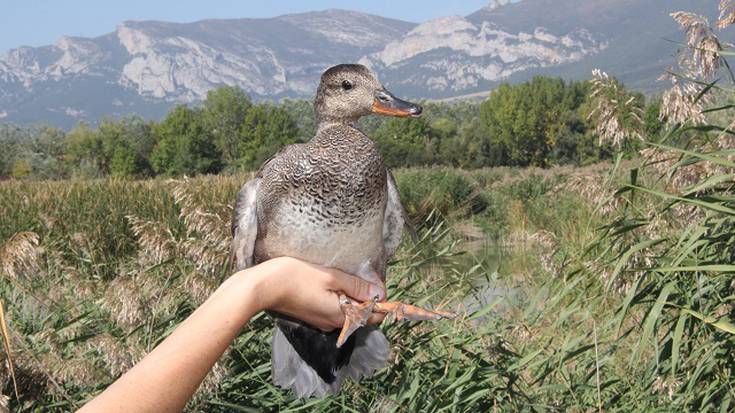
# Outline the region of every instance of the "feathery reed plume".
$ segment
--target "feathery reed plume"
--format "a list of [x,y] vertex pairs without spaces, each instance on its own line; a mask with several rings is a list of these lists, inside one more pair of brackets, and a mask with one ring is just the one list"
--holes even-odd
[[647,148],[640,151],[647,164],[652,167],[661,175],[669,175],[668,184],[675,189],[682,188],[700,182],[705,173],[701,163],[693,164],[673,169],[674,165],[680,160],[681,156],[679,152],[657,148]]
[[146,316],[141,289],[134,277],[128,276],[119,276],[112,280],[109,284],[102,302],[103,306],[110,311],[111,316],[118,326],[124,326],[133,327],[139,324]]
[[188,181],[173,181],[175,184],[173,192],[174,199],[181,209],[180,218],[184,221],[188,233],[196,233],[204,240],[217,247],[221,247],[223,251],[227,251],[229,242],[230,234],[226,231],[229,227],[228,223],[223,221],[221,217],[216,214],[203,210],[194,200],[193,196],[188,190]]
[[[668,183],[675,191],[701,182],[713,176],[735,173],[735,168],[729,168],[708,160],[699,160],[693,163],[677,164],[684,157],[679,151],[656,148],[647,148],[640,151],[646,162],[662,175],[669,175]],[[697,149],[703,153],[714,151],[732,150],[735,146],[735,137],[722,133],[714,142],[700,145]],[[729,154],[726,158],[730,161],[735,160],[735,155]]]
[[143,356],[144,352],[140,345],[132,345],[128,342],[122,343],[108,333],[104,333],[94,337],[86,343],[88,350],[99,354],[104,362],[104,366],[109,372],[111,376],[115,377],[120,375],[131,368]]
[[544,230],[540,230],[530,235],[529,239],[535,242],[542,247],[542,252],[540,256],[540,261],[542,269],[547,273],[556,276],[560,271],[561,267],[557,260],[554,257],[559,245],[559,243],[556,235],[552,232]]
[[721,0],[719,4],[719,10],[720,12],[716,27],[720,29],[723,29],[735,23],[735,5],[732,0]]
[[79,353],[75,354],[71,357],[63,357],[60,348],[38,355],[39,360],[44,369],[50,373],[54,380],[60,383],[73,383],[77,385],[88,386],[93,386],[97,385],[104,380],[104,376],[95,364],[95,360],[89,358],[87,354],[83,354],[81,348],[75,350]]
[[[678,65],[686,78],[698,79],[706,82],[714,78],[722,63],[721,53],[724,48],[715,34],[706,17],[692,13],[679,11],[670,14],[684,32],[686,45],[679,50]],[[705,118],[702,112],[703,106],[709,102],[711,98],[708,93],[703,93],[705,87],[685,79],[683,84],[681,79],[670,71],[658,79],[672,81],[672,86],[663,96],[660,114],[660,120],[673,124],[690,122],[696,125],[705,124]],[[721,13],[729,9],[729,4],[720,3]]]
[[0,247],[0,267],[5,275],[11,279],[16,280],[20,278],[28,278],[38,270],[37,259],[42,251],[39,245],[38,235],[32,232],[19,232],[14,235]]
[[592,175],[575,174],[570,176],[565,183],[556,188],[560,191],[578,194],[583,199],[596,207],[601,214],[610,214],[621,206],[623,202],[621,198],[615,196],[614,192],[605,186],[601,177]]
[[[197,204],[188,188],[189,180],[183,181],[173,181],[175,184],[173,192],[174,199],[181,209],[180,217],[184,222],[187,232],[187,238],[178,244],[184,255],[194,264],[197,270],[213,275],[222,269],[228,258],[230,235],[227,231],[229,224],[220,215],[206,211]],[[209,287],[204,287],[197,280],[192,280],[192,286],[197,286],[195,295],[199,296],[202,293],[207,291],[211,292]]]
[[617,81],[606,73],[598,69],[593,69],[592,90],[590,97],[593,101],[594,108],[587,118],[595,118],[595,131],[599,138],[600,144],[607,142],[619,148],[629,139],[635,139],[642,140],[643,123],[642,118],[643,112],[635,97],[625,91]]
[[176,242],[169,228],[162,224],[157,222],[143,220],[134,215],[127,215],[126,218],[130,224],[131,228],[137,239],[140,249],[139,260],[143,265],[150,264],[157,264],[167,260],[174,256],[176,251]]
[[695,125],[700,125],[705,123],[706,119],[702,112],[704,104],[709,101],[709,95],[700,96],[702,89],[700,86],[693,83],[688,83],[682,84],[680,79],[676,76],[670,73],[666,73],[658,79],[663,80],[668,78],[672,83],[672,87],[663,94],[659,118],[660,120],[672,124],[681,124],[689,122]]
[[652,393],[666,395],[669,400],[673,400],[673,398],[678,389],[682,383],[674,378],[669,378],[665,379],[661,376],[657,375],[655,379],[651,389]]
[[710,26],[706,17],[692,13],[679,11],[670,14],[684,32],[686,40],[686,48],[679,51],[679,64],[681,68],[685,70],[688,76],[706,81],[712,78],[716,73],[720,66],[720,54],[722,47],[714,32]]

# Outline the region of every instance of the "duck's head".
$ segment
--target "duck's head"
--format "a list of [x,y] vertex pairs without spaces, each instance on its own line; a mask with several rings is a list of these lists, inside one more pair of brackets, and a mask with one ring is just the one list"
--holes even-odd
[[314,105],[318,122],[332,122],[351,123],[356,121],[361,117],[374,113],[388,116],[407,117],[419,117],[423,109],[420,105],[399,99],[386,90],[376,77],[367,67],[357,64],[341,64],[330,68],[322,74]]

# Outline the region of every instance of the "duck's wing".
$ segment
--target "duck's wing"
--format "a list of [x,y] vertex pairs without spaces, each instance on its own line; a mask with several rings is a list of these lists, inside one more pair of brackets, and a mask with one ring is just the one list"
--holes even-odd
[[390,170],[387,170],[387,202],[383,227],[383,236],[386,253],[388,257],[392,256],[397,249],[400,243],[403,228],[405,227],[415,243],[418,239],[417,234],[408,221],[406,213],[401,203],[399,194],[395,180]]
[[257,225],[257,213],[256,206],[257,194],[261,179],[256,178],[247,182],[239,191],[234,208],[233,219],[231,224],[233,237],[231,248],[231,263],[234,264],[237,270],[243,269],[254,265],[254,248],[258,230]]

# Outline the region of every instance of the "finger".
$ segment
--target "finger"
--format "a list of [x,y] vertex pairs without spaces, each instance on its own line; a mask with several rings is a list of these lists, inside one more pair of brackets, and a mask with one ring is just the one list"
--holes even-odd
[[342,292],[346,295],[358,301],[365,301],[374,299],[376,296],[381,301],[385,296],[385,292],[382,287],[365,281],[358,277],[344,273],[340,271],[332,271],[332,273],[334,280],[333,288]]

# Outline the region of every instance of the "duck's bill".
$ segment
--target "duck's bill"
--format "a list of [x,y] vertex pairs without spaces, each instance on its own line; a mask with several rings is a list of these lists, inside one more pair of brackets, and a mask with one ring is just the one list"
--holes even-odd
[[402,100],[394,96],[390,92],[383,90],[376,93],[375,96],[372,107],[372,112],[376,114],[399,117],[416,117],[420,116],[422,112],[422,108],[420,105]]

